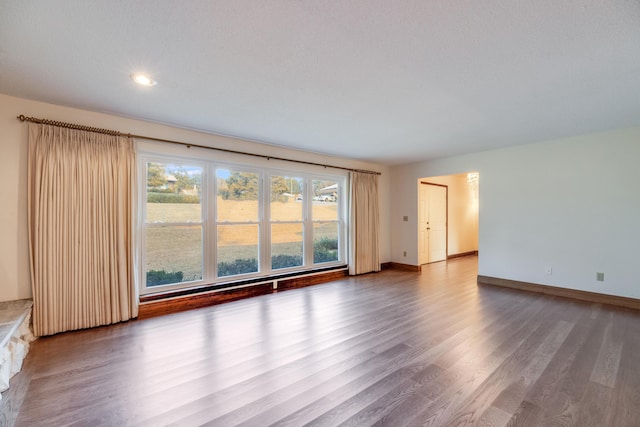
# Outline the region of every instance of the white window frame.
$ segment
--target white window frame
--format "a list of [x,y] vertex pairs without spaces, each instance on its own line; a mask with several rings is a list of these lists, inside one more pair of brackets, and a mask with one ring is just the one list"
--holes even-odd
[[[290,171],[279,169],[264,170],[266,173],[264,183],[265,218],[266,230],[268,234],[268,255],[265,260],[269,271],[275,274],[295,271],[307,266],[306,257],[308,250],[306,239],[308,235],[307,225],[308,219],[308,210],[306,202],[308,192],[307,183],[309,179],[307,175],[296,171]],[[288,176],[302,179],[303,200],[302,219],[294,221],[274,221],[271,212],[271,181],[273,176]],[[291,267],[275,269],[272,268],[272,224],[302,224],[303,241],[302,265]]]
[[[308,192],[313,193],[313,180],[328,181],[334,181],[338,184],[337,191],[337,200],[344,201],[338,205],[338,218],[335,220],[316,220],[312,217],[313,213],[313,209],[310,205],[308,211],[311,216],[309,223],[309,234],[311,247],[313,247],[313,226],[317,223],[328,223],[335,222],[338,226],[338,260],[344,260],[346,264],[347,254],[347,238],[346,234],[347,226],[346,220],[347,214],[346,186],[348,181],[345,176],[342,180],[337,180],[335,175],[329,175],[313,174],[308,183]],[[313,263],[313,253],[311,253],[309,263],[318,267],[332,264],[333,262]],[[313,196],[309,197],[311,204],[313,203]]]
[[[210,263],[212,267],[211,283],[224,282],[237,279],[259,277],[263,269],[263,235],[264,231],[263,196],[264,192],[263,185],[263,173],[259,167],[237,164],[211,163],[212,177],[211,183],[213,187],[210,196],[210,209],[213,226],[211,232],[211,241],[212,243]],[[218,192],[217,171],[221,169],[228,170],[231,172],[254,173],[258,174],[258,217],[257,222],[232,222],[218,221],[218,207],[216,203]],[[218,244],[218,225],[241,225],[244,224],[258,224],[258,253],[257,255],[258,271],[254,273],[249,273],[218,277],[218,262],[217,258]]]
[[[208,270],[208,260],[211,256],[210,249],[206,243],[207,235],[210,234],[208,220],[209,193],[208,186],[208,166],[206,162],[190,158],[156,155],[144,155],[139,157],[138,164],[139,188],[137,224],[138,248],[138,263],[137,267],[140,295],[158,292],[158,290],[167,291],[180,288],[199,286],[207,282],[207,278],[210,274]],[[146,229],[151,228],[185,225],[195,225],[191,222],[152,224],[146,222],[147,214],[147,163],[154,163],[195,166],[202,168],[201,196],[200,201],[201,217],[199,223],[202,227],[202,279],[150,287],[146,287],[146,278],[147,274],[146,267],[147,256],[146,251]]]
[[[137,266],[140,295],[144,295],[178,289],[207,285],[224,285],[264,277],[267,281],[270,276],[343,266],[347,264],[348,204],[345,196],[348,179],[347,172],[340,171],[335,174],[327,174],[325,168],[294,163],[275,168],[268,165],[268,161],[262,159],[244,162],[219,160],[213,155],[194,157],[152,152],[138,152],[138,169],[139,173],[137,226],[138,248],[136,252],[138,256]],[[203,233],[203,276],[202,280],[146,287],[146,278],[145,229],[147,188],[146,167],[148,162],[168,164],[196,166],[203,168],[201,188],[201,221]],[[259,234],[258,247],[258,272],[227,276],[217,278],[217,226],[225,224],[217,221],[217,169],[226,169],[232,171],[258,173],[260,187],[258,221]],[[271,267],[271,229],[270,206],[271,176],[290,176],[303,178],[303,265],[273,270]],[[338,185],[338,261],[313,264],[313,225],[318,222],[313,220],[313,180],[335,181]]]

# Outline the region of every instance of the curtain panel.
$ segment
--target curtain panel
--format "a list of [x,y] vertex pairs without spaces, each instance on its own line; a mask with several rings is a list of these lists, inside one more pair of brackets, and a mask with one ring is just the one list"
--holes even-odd
[[32,289],[34,302],[33,317],[34,333],[39,336],[115,323],[137,317],[138,303],[134,277],[133,242],[134,184],[136,169],[134,145],[130,138],[31,123],[29,127],[28,174],[28,218]]
[[378,176],[374,174],[350,172],[350,206],[349,275],[355,275],[380,271],[379,240],[379,211],[378,188]]

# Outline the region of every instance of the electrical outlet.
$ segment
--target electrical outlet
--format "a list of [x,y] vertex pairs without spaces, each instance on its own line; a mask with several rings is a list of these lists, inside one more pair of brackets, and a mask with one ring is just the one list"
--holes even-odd
[[545,270],[545,274],[548,275],[552,275],[552,267],[546,267]]
[[405,250],[403,253],[404,258],[405,257],[407,256],[407,252]]
[[597,272],[596,275],[596,280],[599,281],[604,281],[604,273],[602,272]]

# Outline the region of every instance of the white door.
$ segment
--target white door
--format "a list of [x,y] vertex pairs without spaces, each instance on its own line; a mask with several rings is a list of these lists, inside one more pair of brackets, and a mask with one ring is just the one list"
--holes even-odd
[[435,185],[427,185],[429,194],[428,198],[429,210],[429,218],[427,230],[428,232],[429,248],[428,263],[446,260],[447,252],[447,195],[448,187]]
[[448,189],[446,186],[431,184],[421,183],[419,194],[419,260],[420,264],[428,263],[446,260],[447,254],[447,195]]
[[427,230],[429,221],[428,208],[428,185],[420,183],[419,188],[418,213],[418,236],[419,240],[418,245],[418,259],[419,264],[424,264],[428,262],[429,244]]

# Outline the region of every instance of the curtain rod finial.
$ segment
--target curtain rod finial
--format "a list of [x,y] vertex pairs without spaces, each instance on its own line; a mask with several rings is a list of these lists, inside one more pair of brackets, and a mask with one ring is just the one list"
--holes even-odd
[[25,116],[22,114],[16,117],[21,121],[22,122],[23,122],[27,119],[26,116]]

